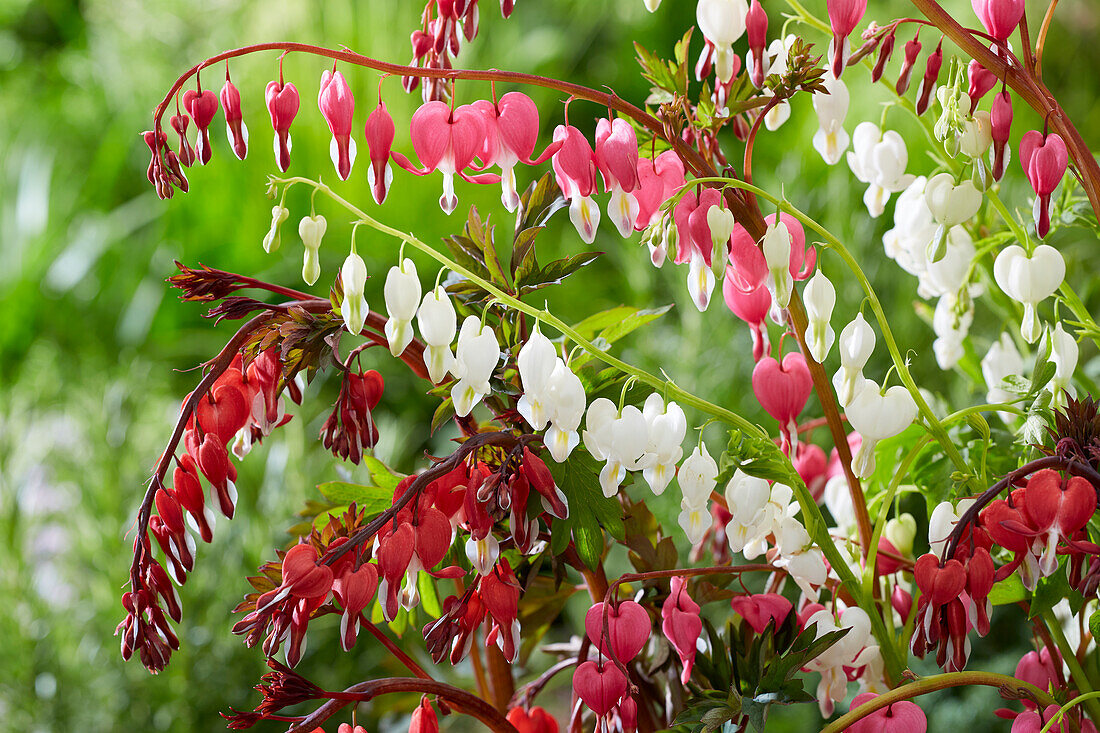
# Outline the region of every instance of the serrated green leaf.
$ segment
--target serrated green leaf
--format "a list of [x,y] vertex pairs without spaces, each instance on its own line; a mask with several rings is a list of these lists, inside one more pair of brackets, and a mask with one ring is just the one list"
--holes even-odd
[[517,281],[516,286],[522,292],[527,292],[551,285],[557,284],[581,268],[593,262],[603,252],[585,252],[551,262],[522,281]]
[[604,551],[604,539],[601,527],[618,540],[625,539],[621,505],[615,497],[608,498],[603,496],[599,482],[599,466],[587,452],[576,451],[565,463],[550,463],[550,469],[557,485],[566,497],[569,505],[569,517],[553,522],[551,542],[551,549],[558,553],[564,550],[568,540],[567,530],[572,535],[578,554],[589,567],[595,567]]

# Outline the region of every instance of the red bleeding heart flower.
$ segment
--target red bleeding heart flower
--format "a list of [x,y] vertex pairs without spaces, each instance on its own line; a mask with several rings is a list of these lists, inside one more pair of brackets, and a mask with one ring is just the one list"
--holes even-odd
[[[609,606],[603,602],[596,603],[588,611],[585,618],[585,628],[589,639],[605,654],[611,654],[615,659],[625,664],[633,660],[645,645],[650,636],[651,626],[649,615],[641,605],[631,600],[620,602],[617,606]],[[607,636],[604,635],[604,622],[606,612]]]
[[326,70],[322,73],[318,98],[318,105],[333,137],[330,146],[330,156],[340,180],[348,180],[356,155],[356,144],[351,135],[354,110],[354,97],[346,80],[340,71]]
[[286,172],[290,163],[290,154],[292,143],[289,129],[298,111],[300,104],[299,94],[293,82],[284,84],[280,81],[270,81],[267,85],[265,91],[265,99],[275,136],[273,140],[273,149],[277,165],[282,172]]
[[731,601],[731,606],[734,612],[741,616],[757,634],[762,634],[770,623],[774,624],[773,628],[777,628],[783,624],[793,608],[793,604],[782,595],[774,593],[765,593],[761,594],[743,595],[735,596]]
[[247,152],[248,131],[243,119],[240,93],[230,79],[227,70],[226,81],[220,93],[220,100],[225,113],[227,128],[227,136],[231,143],[231,148],[238,159],[243,160]]
[[609,661],[598,662],[589,660],[579,665],[573,674],[573,691],[598,718],[603,718],[614,708],[628,691],[628,679],[618,667]]
[[209,163],[212,151],[210,146],[209,127],[218,109],[218,99],[212,90],[187,90],[183,96],[183,104],[185,109],[195,122],[198,132],[196,144],[196,155],[203,165]]
[[1037,196],[1034,211],[1034,217],[1037,235],[1042,239],[1049,232],[1050,224],[1051,195],[1055,190],[1066,172],[1068,161],[1068,153],[1064,140],[1056,133],[1044,134],[1034,130],[1025,133],[1020,143],[1020,162]]
[[685,580],[675,576],[670,583],[670,594],[662,606],[662,631],[680,657],[683,667],[681,683],[686,685],[692,674],[696,652],[696,643],[702,631],[702,624],[699,605],[687,594]]

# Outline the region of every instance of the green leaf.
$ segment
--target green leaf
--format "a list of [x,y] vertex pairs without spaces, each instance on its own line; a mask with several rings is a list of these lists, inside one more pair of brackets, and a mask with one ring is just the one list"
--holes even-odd
[[418,574],[417,585],[420,597],[420,607],[428,614],[434,618],[438,618],[443,614],[435,584],[429,573],[422,572]]
[[991,603],[995,606],[1000,605],[1013,604],[1026,599],[1027,593],[1018,574],[1014,573],[1007,578],[993,585],[988,597]]
[[[640,309],[628,306],[619,306],[586,318],[577,325],[577,330],[584,336],[595,342],[605,352],[613,343],[641,327],[659,318],[671,309],[672,304],[653,309]],[[587,351],[574,355],[569,366],[576,371],[593,358]],[[586,332],[593,333],[598,328],[598,334],[586,336]]]
[[504,272],[498,255],[495,248],[493,233],[494,228],[481,219],[476,207],[471,206],[465,229],[467,237],[478,246],[481,252],[481,258],[490,274],[490,280],[495,284],[508,288],[510,284]]
[[393,501],[393,487],[388,489],[381,486],[360,485],[351,483],[334,481],[320,484],[318,488],[322,495],[336,504],[346,505],[353,502],[369,514],[377,514],[389,508]]
[[554,213],[565,206],[566,202],[556,182],[556,178],[552,172],[547,172],[538,181],[531,184],[521,195],[520,205],[517,214],[516,232],[519,232],[544,225],[547,219]]
[[642,75],[657,87],[669,92],[675,92],[679,90],[675,73],[675,68],[654,53],[649,51],[635,41],[634,46],[637,53],[637,60],[642,69]]
[[521,281],[517,280],[516,285],[520,292],[529,292],[550,285],[557,284],[581,268],[593,262],[603,252],[584,252],[565,258],[553,261],[540,270],[532,273]]
[[1031,599],[1028,618],[1033,619],[1052,609],[1058,602],[1070,595],[1070,588],[1064,570],[1059,569],[1052,575],[1039,579]]
[[1100,638],[1100,609],[1092,613],[1089,618],[1088,624],[1091,635],[1095,638]]
[[569,539],[566,532],[571,533],[579,556],[591,569],[597,566],[604,551],[604,540],[601,526],[617,539],[625,539],[621,505],[616,497],[604,498],[599,482],[599,465],[588,453],[577,451],[564,463],[551,463],[550,468],[557,485],[566,496],[569,507],[569,515],[566,519],[553,521],[551,549],[558,554],[565,549]]
[[540,269],[536,256],[535,243],[538,234],[542,231],[543,226],[526,228],[519,232],[514,239],[510,268],[514,281],[519,282],[527,279]]

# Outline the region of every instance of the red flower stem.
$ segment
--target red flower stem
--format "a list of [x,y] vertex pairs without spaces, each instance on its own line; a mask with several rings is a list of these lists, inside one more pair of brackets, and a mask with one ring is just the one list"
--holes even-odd
[[1042,57],[1045,46],[1046,38],[1053,16],[1054,11],[1058,4],[1058,0],[1051,0],[1049,4],[1045,15],[1036,41],[1035,60],[1035,69],[1034,73],[1037,80],[1041,82],[1042,76]]
[[964,52],[1005,82],[1041,116],[1051,116],[1052,126],[1063,138],[1079,172],[1082,185],[1088,196],[1094,212],[1100,217],[1100,166],[1083,139],[1057,102],[1037,79],[1018,66],[1011,66],[964,28],[935,0],[911,0],[915,6]]
[[363,619],[361,626],[374,636],[387,650],[397,658],[412,672],[419,678],[428,680],[433,679],[430,675],[394,642],[390,639],[369,620]]
[[877,696],[830,723],[822,729],[821,733],[840,733],[872,713],[895,703],[933,692],[953,687],[983,685],[998,688],[1002,696],[1008,699],[1028,699],[1038,703],[1040,708],[1057,703],[1050,695],[1031,684],[1013,677],[997,673],[978,671],[966,671],[936,675],[919,679]]
[[[274,42],[246,46],[223,52],[195,65],[176,80],[154,112],[154,128],[160,131],[162,117],[174,95],[193,76],[203,69],[228,59],[265,51],[302,52],[366,67],[388,74],[414,77],[515,83],[553,89],[571,96],[611,108],[631,118],[669,143],[683,160],[699,175],[714,171],[701,155],[678,136],[667,134],[663,123],[653,115],[613,94],[599,91],[580,85],[537,75],[496,70],[431,69],[390,63],[345,50],[333,50],[309,44],[289,42]],[[738,195],[728,193],[727,198],[737,221],[759,219],[758,213]]]
[[527,707],[531,702],[558,673],[572,667],[576,667],[579,662],[578,658],[571,657],[562,660],[553,665],[534,680],[522,686],[513,696],[508,707],[522,706]]
[[406,692],[416,692],[437,697],[447,702],[452,709],[477,719],[496,733],[518,733],[515,727],[489,703],[464,690],[442,682],[415,678],[385,678],[363,682],[348,688],[342,692],[325,692],[330,699],[313,713],[288,728],[288,733],[306,733],[320,726],[349,703],[369,702],[382,695]]

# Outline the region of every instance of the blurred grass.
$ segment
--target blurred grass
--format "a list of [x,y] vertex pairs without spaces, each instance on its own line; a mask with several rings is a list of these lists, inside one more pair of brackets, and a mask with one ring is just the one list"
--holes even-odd
[[[137,136],[178,72],[223,49],[276,38],[339,45],[398,62],[409,57],[407,33],[418,24],[416,4],[380,0],[277,3],[0,0],[0,526],[5,548],[0,555],[0,636],[0,731],[219,730],[218,711],[252,708],[263,659],[229,634],[230,610],[247,587],[242,577],[288,540],[283,529],[317,482],[339,477],[339,469],[314,440],[333,387],[318,380],[296,418],[241,465],[239,518],[221,525],[181,594],[185,609],[181,649],[164,675],[153,679],[135,662],[121,663],[112,631],[121,614],[120,589],[129,561],[128,531],[148,471],[170,430],[179,401],[197,378],[186,370],[215,353],[230,332],[201,320],[199,308],[179,303],[164,285],[174,258],[294,284],[301,264],[293,225],[309,204],[303,191],[292,191],[283,250],[270,257],[259,247],[270,217],[263,178],[273,171],[262,89],[275,72],[275,53],[238,61],[232,67],[252,136],[247,161],[233,159],[217,122],[212,165],[188,171],[193,192],[159,203],[144,178],[147,152]],[[568,321],[620,303],[678,306],[658,323],[622,345],[624,358],[652,370],[663,369],[684,387],[768,424],[751,395],[749,376],[748,332],[717,304],[704,315],[687,301],[682,270],[650,268],[643,251],[603,227],[596,245],[608,255],[547,299]],[[522,0],[509,22],[501,22],[493,2],[483,0],[481,36],[460,56],[462,65],[522,70],[615,89],[622,97],[640,101],[647,92],[629,52],[631,39],[665,54],[693,18],[692,3],[667,0],[655,16],[637,0]],[[787,126],[757,147],[756,181],[787,196],[847,240],[868,271],[913,356],[917,381],[939,390],[946,382],[931,358],[931,330],[913,313],[914,282],[881,255],[881,235],[890,222],[868,219],[845,165],[827,169],[808,143],[817,123],[807,99],[800,99]],[[1096,6],[1081,3],[1061,6],[1044,65],[1047,81],[1086,135],[1100,127],[1097,87]],[[380,455],[407,471],[424,446],[422,427],[433,405],[390,360],[378,361],[388,382]],[[327,154],[328,140],[313,101],[321,62],[291,54],[284,71],[302,92],[291,172],[334,180]],[[381,216],[431,243],[461,227],[460,219],[437,214],[438,176],[413,182],[401,172]],[[306,674],[331,687],[380,673],[385,661],[365,642],[355,654],[332,656],[334,630],[318,629],[302,667]],[[930,709],[933,730],[994,730],[992,695],[970,697],[942,694]],[[991,666],[1009,672],[1028,638],[1022,621],[1001,613],[1000,655]],[[339,265],[351,227],[322,204],[331,224],[322,253],[326,284]],[[579,242],[560,214],[539,241],[544,257],[576,250]],[[494,189],[459,185],[462,210],[474,203],[507,226]],[[377,274],[396,259],[395,242],[360,239],[360,251]],[[401,132],[417,102],[389,78],[382,87]],[[348,77],[358,98],[357,125],[373,102],[378,75],[356,69]],[[802,708],[775,713],[776,730],[808,730],[817,721],[815,709]],[[852,310],[861,298],[827,253],[822,264],[839,288],[841,309]],[[351,180],[335,187],[349,199],[367,203],[365,147]],[[860,119],[877,119],[884,95],[854,95],[848,130]],[[527,89],[543,110],[544,142],[561,113],[553,94]],[[589,131],[602,110],[582,102],[570,106],[571,121]],[[1060,241],[1071,260],[1086,261],[1094,242]],[[870,8],[879,21],[907,10],[895,2]],[[487,94],[487,85],[460,85],[460,102]],[[390,725],[412,705],[385,706]],[[927,169],[928,161],[914,148],[910,170]],[[221,69],[209,70],[207,86],[220,85]],[[890,112],[890,125],[908,125],[901,112]],[[399,134],[396,148],[411,153],[407,137]],[[424,279],[435,270],[418,259]],[[886,369],[881,352],[872,370]]]

